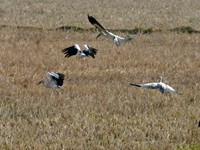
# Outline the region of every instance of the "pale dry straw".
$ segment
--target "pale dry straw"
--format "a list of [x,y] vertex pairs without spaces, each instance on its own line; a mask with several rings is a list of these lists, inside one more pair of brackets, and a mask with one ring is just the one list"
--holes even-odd
[[[85,27],[90,29],[91,25],[87,19],[87,13],[96,17],[106,28],[121,29],[132,29],[136,27],[151,27],[161,29],[167,29],[182,26],[190,26],[199,30],[199,0],[187,1],[159,1],[155,0],[149,1],[145,0],[139,1],[102,1],[90,0],[86,2],[82,1],[54,1],[50,0],[46,1],[2,0],[0,4],[0,24],[4,25],[8,24],[14,26],[19,25],[23,28],[11,27],[1,27],[0,32],[0,131],[0,149],[174,149],[186,147],[199,149],[200,133],[197,126],[200,118],[200,102],[199,85],[200,67],[199,58],[200,34],[180,34],[164,32],[147,35],[139,34],[130,42],[120,47],[121,55],[116,54],[116,46],[105,39],[94,40],[98,33],[46,30],[46,28],[53,28],[65,25]],[[51,95],[52,91],[43,88],[36,85],[37,82],[44,78],[47,71],[58,71],[66,74],[66,79],[62,88],[62,102],[59,106]],[[81,65],[82,61],[76,58],[66,59],[60,50],[76,43],[81,45],[88,44],[99,50],[95,59],[88,59],[88,68],[84,70]],[[174,95],[163,95],[157,91],[153,91],[135,88],[128,85],[133,82],[138,83],[155,81],[159,76],[163,76],[165,82],[184,94],[180,96]],[[27,28],[22,26],[31,26],[42,27],[45,29]],[[122,37],[126,34],[118,32]]]

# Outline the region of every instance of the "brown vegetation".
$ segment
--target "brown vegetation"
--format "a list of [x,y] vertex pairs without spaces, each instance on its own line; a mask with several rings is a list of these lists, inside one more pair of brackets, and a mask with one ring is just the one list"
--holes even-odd
[[[1,82],[0,88],[1,92],[0,98],[1,108],[0,112],[1,144],[9,148],[22,149],[28,148],[33,149],[55,148],[74,149],[167,149],[185,146],[196,145],[200,140],[200,133],[197,124],[200,116],[199,101],[200,96],[199,91],[199,54],[199,35],[156,33],[149,35],[139,35],[135,36],[134,40],[120,47],[121,54],[119,56],[115,51],[115,45],[104,39],[94,40],[95,33],[84,32],[80,33],[76,32],[70,32],[26,30],[20,29],[2,28],[0,32],[1,38],[0,64]],[[52,91],[37,86],[36,83],[42,78],[44,78],[47,71],[60,71],[66,75],[65,85],[62,88],[62,102],[59,106],[51,95]],[[82,44],[87,43],[99,50],[96,59],[87,59],[89,67],[85,70],[81,64],[83,62],[75,57],[67,60],[61,52],[61,49],[75,43]],[[128,83],[135,82],[146,82],[155,81],[161,74],[165,81],[184,94],[182,96],[174,95],[162,95],[157,91],[153,91],[131,87]]]
[[[200,35],[174,32],[163,32],[147,34],[137,34],[132,41],[118,48],[108,40],[101,38],[95,40],[97,33],[88,31],[81,31],[75,32],[71,30],[64,31],[33,28],[22,28],[3,26],[0,29],[0,135],[0,149],[128,149],[178,149],[184,148],[199,149],[200,134],[198,124],[200,117],[200,79],[200,65],[199,61],[200,55]],[[24,2],[24,0],[8,1],[2,0],[0,10],[0,23],[4,25],[8,24],[12,25],[45,27],[49,28],[70,25],[86,28],[91,27],[87,20],[87,13],[94,14],[104,26],[120,29],[133,29],[133,27],[173,28],[183,26],[190,26],[198,31],[199,21],[196,15],[188,16],[197,12],[199,4],[194,0],[191,6],[189,2],[182,3],[178,1],[153,1],[149,3],[144,0],[131,3],[117,0],[114,7],[106,1],[101,2],[92,0],[85,4],[81,1],[73,1],[61,4],[54,1],[43,2],[39,1]],[[52,90],[37,86],[36,83],[46,76],[47,71],[58,71],[64,73],[66,77],[62,90],[62,101],[59,105],[52,94]],[[84,66],[83,61],[75,57],[65,59],[61,49],[76,43],[82,45],[86,43],[98,49],[96,59],[87,58],[88,68]],[[175,95],[171,94],[163,95],[158,91],[135,88],[128,84],[133,83],[150,82],[158,80],[159,75],[163,76],[163,80],[184,95]],[[72,9],[78,6],[83,6],[83,9]],[[114,31],[121,36],[126,33]],[[84,8],[89,8],[94,5],[88,12]],[[120,50],[120,54],[116,54],[116,49]],[[116,6],[123,13],[118,13]],[[187,22],[190,17],[194,20]],[[112,23],[110,19],[115,18]]]
[[200,22],[199,15],[200,5],[199,0],[190,0],[186,1],[172,0],[150,0],[116,0],[112,1],[102,0],[89,0],[85,1],[77,0],[34,0],[30,1],[22,0],[1,0],[0,5],[0,24],[4,24],[26,26],[34,26],[48,28],[53,28],[65,25],[70,26],[86,27],[87,28],[91,27],[87,19],[87,14],[95,16],[106,28],[119,29],[132,29],[135,27],[152,27],[158,29],[169,29],[181,26],[190,26],[196,30],[200,30]]

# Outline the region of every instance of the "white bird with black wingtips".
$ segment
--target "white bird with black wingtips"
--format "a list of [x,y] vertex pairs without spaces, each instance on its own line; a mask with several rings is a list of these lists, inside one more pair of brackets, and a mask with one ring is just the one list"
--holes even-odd
[[107,36],[105,37],[111,38],[116,46],[120,46],[122,41],[124,43],[131,41],[130,40],[133,38],[131,37],[124,37],[126,38],[122,37],[118,36],[119,35],[114,34],[111,32],[107,30],[93,17],[88,15],[88,19],[90,23],[96,27],[100,32],[96,38],[97,38],[102,35]]
[[38,84],[38,85],[40,84],[45,87],[48,88],[55,89],[55,91],[56,91],[58,95],[57,100],[60,101],[60,95],[59,91],[57,91],[63,84],[64,79],[65,75],[61,73],[55,72],[48,72],[47,75],[48,82],[46,82],[43,80],[41,80]]
[[84,58],[90,56],[93,58],[95,58],[95,54],[96,55],[98,50],[85,44],[84,47],[84,48],[82,51],[78,44],[74,44],[76,45],[73,45],[62,50],[62,52],[66,55],[64,56],[68,58],[75,55],[78,55],[79,58]]
[[139,84],[135,84],[131,83],[130,85],[134,86],[139,87],[150,89],[158,89],[161,93],[166,94],[164,93],[168,93],[181,94],[176,92],[178,91],[175,90],[175,89],[168,85],[162,82],[162,78],[161,76],[159,82],[149,83]]

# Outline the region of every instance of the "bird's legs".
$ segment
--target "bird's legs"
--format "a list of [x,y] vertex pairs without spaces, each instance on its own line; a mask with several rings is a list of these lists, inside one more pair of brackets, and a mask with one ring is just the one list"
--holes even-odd
[[[121,45],[119,40],[115,37],[114,40],[115,45],[118,47]],[[116,48],[117,53],[120,54],[120,50],[119,52],[118,48]]]
[[120,52],[117,48],[116,50],[116,51],[119,56]]
[[85,65],[84,61],[85,62],[83,57],[83,61],[82,59],[79,63],[80,63],[80,70],[82,71],[84,68],[84,63]]
[[84,61],[86,65],[86,67],[87,69],[89,65],[88,64],[88,60],[85,60],[85,57],[84,60]]
[[81,63],[81,70],[85,70],[83,69],[88,67],[88,63],[85,59],[85,57],[84,57]]
[[119,48],[115,46],[114,49],[117,53],[119,56],[120,52]]
[[60,92],[56,90],[56,95],[57,93],[56,98],[58,103],[62,102],[61,101],[61,97],[60,95],[61,93]]
[[54,94],[52,90],[50,97],[52,99],[54,96]]

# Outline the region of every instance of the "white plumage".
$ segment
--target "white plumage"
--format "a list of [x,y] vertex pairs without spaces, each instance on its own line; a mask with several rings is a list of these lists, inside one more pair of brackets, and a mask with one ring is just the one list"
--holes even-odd
[[162,78],[161,76],[159,82],[149,83],[139,84],[135,84],[131,83],[130,85],[134,86],[139,87],[150,89],[158,89],[161,93],[165,94],[163,93],[170,93],[179,94],[181,93],[177,93],[177,91],[170,86],[162,82]]
[[97,38],[102,35],[107,36],[105,37],[111,38],[116,46],[120,46],[122,42],[125,43],[131,40],[133,38],[131,37],[121,37],[112,33],[113,32],[110,32],[103,27],[94,17],[88,15],[88,19],[90,23],[96,27],[100,32],[96,38]]
[[66,55],[64,56],[68,58],[75,55],[78,55],[80,59],[81,58],[82,58],[90,56],[93,58],[95,58],[96,52],[97,54],[97,49],[96,49],[85,44],[84,47],[84,48],[82,51],[78,44],[74,44],[76,45],[73,45],[62,50],[62,52]]
[[44,80],[40,80],[42,81],[38,82],[38,86],[40,84],[45,87],[48,88],[55,89],[58,95],[58,102],[60,99],[60,93],[56,90],[61,88],[60,87],[64,84],[63,83],[65,75],[57,72],[48,72],[47,75],[47,80],[49,81],[45,82]]
[[44,80],[42,80],[37,84],[42,84],[44,87],[49,88],[55,89],[59,88],[63,85],[64,75],[60,73],[56,72],[48,72],[47,75],[48,82],[46,83],[45,84]]

